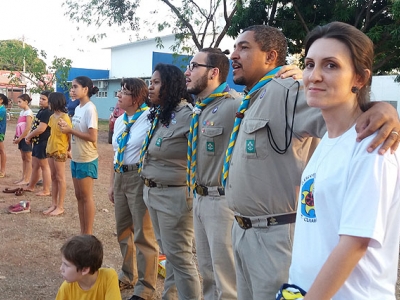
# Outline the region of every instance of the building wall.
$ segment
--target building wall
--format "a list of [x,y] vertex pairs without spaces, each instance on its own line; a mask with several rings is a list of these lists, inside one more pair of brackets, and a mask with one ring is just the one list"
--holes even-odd
[[397,77],[394,75],[390,75],[386,76],[373,76],[371,88],[371,101],[385,101],[391,103],[397,110],[400,116],[400,83],[393,81]]

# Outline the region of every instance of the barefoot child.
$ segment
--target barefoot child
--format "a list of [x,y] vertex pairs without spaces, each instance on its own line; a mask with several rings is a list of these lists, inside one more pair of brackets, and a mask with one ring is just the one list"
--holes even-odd
[[30,130],[33,118],[33,113],[29,106],[30,102],[32,100],[28,94],[23,94],[18,97],[18,107],[22,109],[19,117],[17,123],[15,135],[13,143],[18,144],[18,148],[21,152],[22,164],[22,178],[14,182],[15,184],[22,185],[27,185],[30,179],[32,170],[32,146],[27,144],[25,141],[25,138],[28,134]]
[[121,295],[119,289],[117,272],[111,268],[101,268],[103,257],[103,248],[101,243],[94,235],[79,235],[71,238],[61,247],[62,257],[62,263],[60,269],[62,275],[65,280],[60,287],[55,300],[97,299],[95,300],[121,300]]
[[62,214],[64,211],[64,201],[66,190],[65,168],[65,164],[70,148],[70,134],[62,133],[58,124],[60,119],[64,120],[71,127],[71,123],[70,119],[66,113],[66,100],[64,94],[58,92],[54,92],[49,95],[49,104],[50,108],[53,113],[50,117],[48,125],[51,129],[50,136],[47,143],[46,151],[51,172],[52,205],[42,213],[44,214],[48,214],[53,216]]
[[6,120],[7,115],[6,108],[8,105],[8,99],[4,94],[0,94],[0,178],[4,178],[5,176],[6,160],[6,153],[4,147],[4,143],[3,143],[5,135],[6,129]]

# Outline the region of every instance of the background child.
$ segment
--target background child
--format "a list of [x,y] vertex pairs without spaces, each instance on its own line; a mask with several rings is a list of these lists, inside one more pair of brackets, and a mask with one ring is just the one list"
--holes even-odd
[[85,76],[78,76],[72,82],[71,95],[80,101],[80,105],[77,106],[72,121],[72,129],[64,120],[60,119],[59,124],[63,133],[71,133],[71,149],[72,155],[71,166],[71,170],[75,192],[77,198],[81,232],[83,234],[91,234],[93,230],[95,207],[93,195],[93,187],[94,181],[98,176],[98,157],[97,146],[98,124],[98,115],[95,105],[90,101],[90,97],[100,90],[94,86],[92,80]]
[[63,206],[66,190],[65,164],[70,148],[70,134],[66,134],[62,133],[58,125],[60,119],[64,120],[71,127],[71,123],[70,119],[66,113],[66,100],[64,94],[58,92],[54,92],[49,95],[49,104],[50,108],[53,113],[50,117],[48,125],[51,129],[51,133],[47,143],[46,151],[51,172],[52,188],[52,205],[42,213],[51,215],[53,216],[62,214],[65,211]]
[[62,263],[60,269],[62,275],[65,280],[62,284],[57,293],[56,300],[94,299],[99,300],[122,300],[119,289],[117,272],[111,268],[101,268],[103,257],[103,248],[101,243],[94,235],[79,235],[71,238],[61,247],[62,257]]
[[28,186],[24,190],[33,192],[40,178],[40,172],[41,170],[43,181],[43,190],[35,194],[38,196],[49,196],[50,194],[51,174],[50,169],[46,155],[46,149],[47,141],[50,135],[50,128],[48,125],[49,119],[52,113],[49,109],[48,95],[52,92],[48,91],[42,91],[40,94],[40,99],[39,104],[40,108],[35,117],[29,134],[25,138],[25,142],[32,145],[32,172]]
[[1,178],[5,177],[6,159],[6,153],[4,149],[4,143],[3,143],[5,135],[6,129],[6,121],[7,113],[6,109],[8,105],[8,99],[5,95],[0,93],[0,178]]
[[22,178],[14,182],[15,184],[22,185],[27,185],[30,179],[32,170],[32,145],[25,143],[25,138],[28,134],[30,130],[32,123],[33,117],[33,113],[29,106],[29,105],[32,100],[28,94],[23,94],[18,97],[18,107],[22,109],[19,117],[17,123],[15,135],[13,143],[18,144],[18,148],[21,152],[22,164]]

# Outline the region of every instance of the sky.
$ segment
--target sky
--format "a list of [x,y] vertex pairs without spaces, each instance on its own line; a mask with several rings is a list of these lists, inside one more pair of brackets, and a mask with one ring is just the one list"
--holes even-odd
[[[0,40],[14,39],[25,40],[25,42],[39,50],[44,50],[47,54],[47,62],[49,63],[55,56],[68,58],[73,61],[72,66],[79,68],[110,69],[111,60],[110,51],[103,49],[108,47],[122,44],[129,43],[129,33],[122,33],[120,28],[116,28],[110,29],[108,26],[100,29],[93,27],[88,29],[86,25],[76,24],[71,21],[64,15],[66,8],[61,6],[64,0],[1,0],[1,11],[2,9],[1,21]],[[98,32],[107,32],[108,37],[97,43],[92,43],[88,41],[87,36]],[[76,30],[77,26],[80,26],[81,30]]]

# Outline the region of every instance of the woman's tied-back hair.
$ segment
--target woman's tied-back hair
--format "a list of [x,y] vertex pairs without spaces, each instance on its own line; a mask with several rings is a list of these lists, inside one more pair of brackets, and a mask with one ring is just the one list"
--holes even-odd
[[264,52],[275,50],[278,56],[276,62],[277,66],[281,66],[286,64],[286,60],[287,52],[288,47],[286,38],[282,32],[278,29],[270,26],[264,25],[254,25],[244,29],[243,32],[250,31],[254,31],[254,38],[255,42],[259,45],[260,49]]
[[[358,104],[363,111],[368,109],[370,87],[372,82],[372,70],[374,54],[373,43],[365,34],[352,25],[340,22],[332,22],[322,26],[318,26],[311,31],[308,35],[305,42],[305,56],[306,56],[312,44],[317,40],[323,38],[328,38],[335,39],[346,45],[350,52],[350,56],[354,66],[355,73],[363,79],[366,84],[360,88],[357,94],[357,100]],[[365,69],[370,70],[370,74],[369,78],[366,78],[367,74],[365,73]]]
[[146,84],[142,79],[138,78],[123,78],[121,82],[121,88],[124,88],[131,92],[132,96],[134,100],[136,99],[140,100],[138,102],[139,107],[142,103],[148,102],[147,101],[149,94],[148,88]]
[[65,113],[67,112],[66,105],[66,99],[64,94],[59,92],[53,92],[48,96],[48,100],[50,107],[51,111],[55,112],[56,111],[60,111]]
[[94,86],[92,81],[89,77],[83,76],[79,76],[74,79],[74,80],[78,82],[82,87],[87,87],[88,89],[88,96],[89,98],[96,94],[99,90],[98,87]]
[[[160,102],[162,103],[159,118],[160,121],[163,125],[168,126],[171,119],[171,115],[174,110],[184,98],[188,103],[193,103],[193,99],[187,91],[186,84],[186,79],[182,71],[177,67],[173,65],[160,63],[155,66],[153,73],[158,70],[161,80],[161,87],[159,92]],[[150,111],[149,115],[149,119],[152,123],[156,114],[156,108],[157,107],[153,106]]]
[[31,97],[27,94],[22,94],[19,96],[17,97],[22,100],[27,102],[29,105],[32,100]]
[[199,51],[207,54],[207,60],[206,64],[214,67],[219,69],[219,82],[220,84],[226,81],[227,79],[228,74],[229,70],[229,60],[227,56],[225,56],[230,54],[229,50],[226,50],[222,52],[221,49],[217,48],[204,48]]
[[9,101],[8,97],[5,95],[1,93],[0,92],[0,97],[3,101],[3,105],[7,108]]
[[61,248],[61,252],[65,259],[76,266],[77,271],[81,271],[84,268],[90,268],[90,274],[93,274],[101,267],[103,258],[103,248],[102,244],[95,236],[91,235],[78,235],[68,239]]

